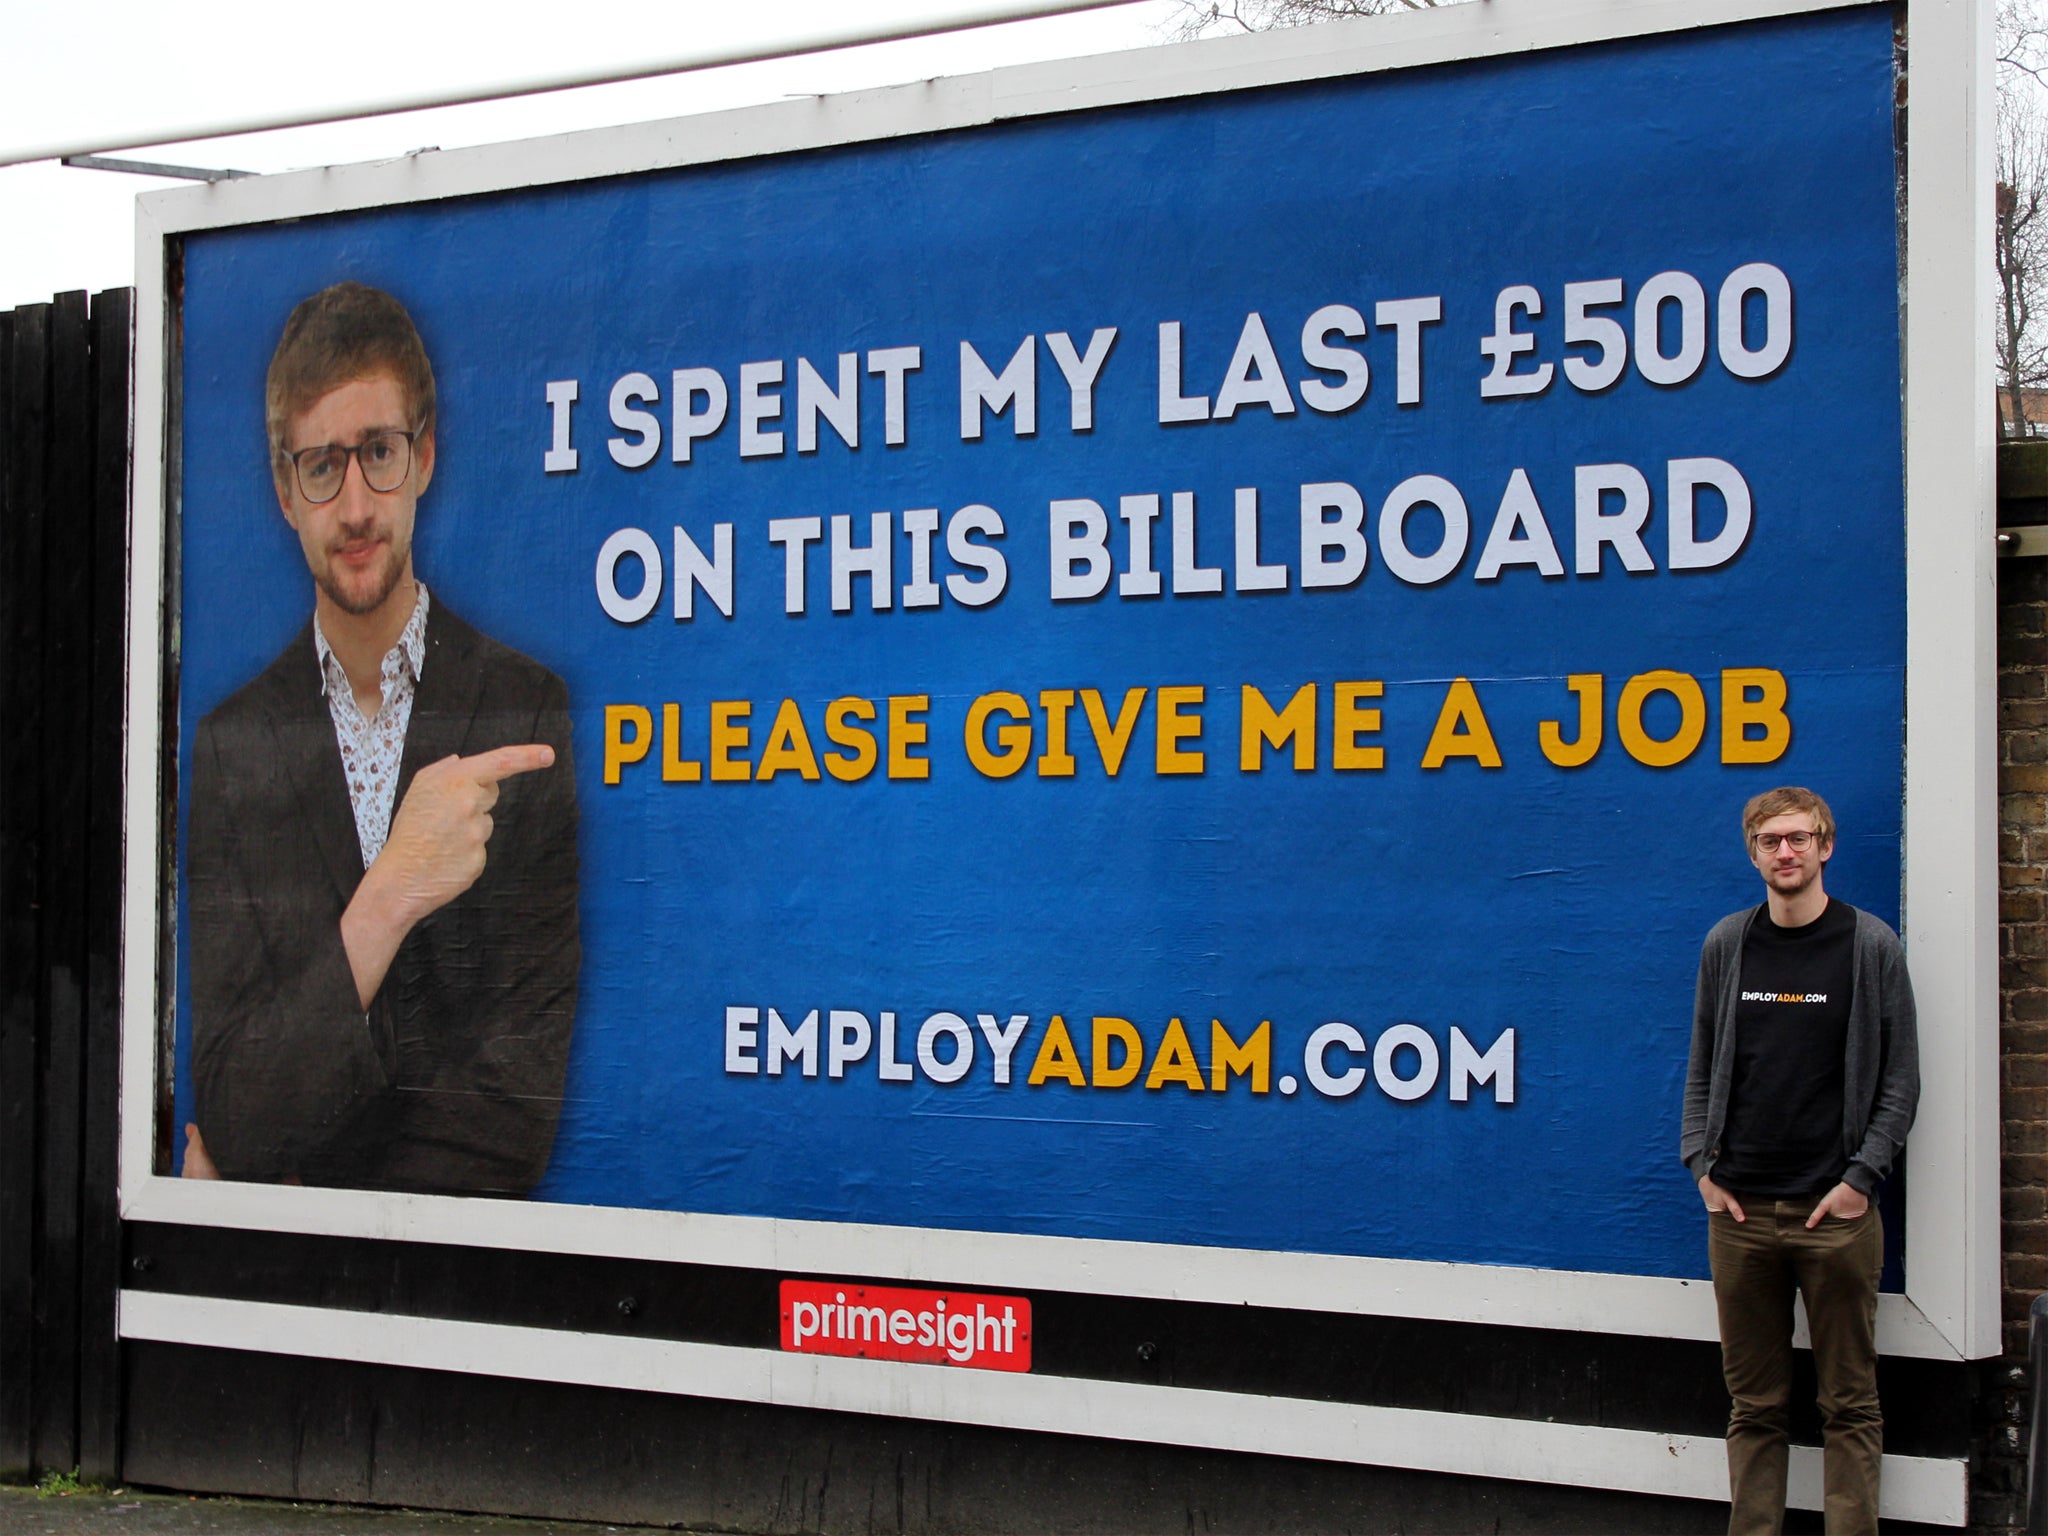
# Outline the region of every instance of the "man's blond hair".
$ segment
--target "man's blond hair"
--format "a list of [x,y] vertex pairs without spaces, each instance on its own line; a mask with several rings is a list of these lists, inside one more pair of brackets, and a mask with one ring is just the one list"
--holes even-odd
[[436,415],[436,392],[432,370],[419,334],[403,305],[390,294],[354,281],[343,281],[304,299],[290,313],[270,363],[266,382],[265,411],[273,474],[281,491],[289,488],[289,456],[285,436],[290,420],[332,390],[353,381],[387,373],[398,383],[411,428],[431,437]]
[[1784,786],[1761,793],[1748,801],[1743,811],[1743,832],[1745,847],[1752,846],[1757,828],[1764,822],[1776,816],[1805,812],[1810,815],[1817,838],[1822,845],[1832,844],[1837,828],[1826,801],[1813,791],[1799,786]]

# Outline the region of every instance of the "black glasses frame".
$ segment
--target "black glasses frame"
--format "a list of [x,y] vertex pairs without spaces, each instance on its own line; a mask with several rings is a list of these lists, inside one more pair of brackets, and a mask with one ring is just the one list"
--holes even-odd
[[[317,445],[288,453],[298,491],[307,504],[318,506],[334,500],[345,485],[349,460],[354,459],[368,488],[381,494],[396,490],[410,473],[413,449],[424,428],[391,429],[373,434],[354,446],[334,444]],[[368,466],[360,457],[364,449],[391,438],[402,439],[406,446],[403,462],[396,477],[387,485],[378,485],[372,480]],[[308,488],[305,477],[307,465],[318,458],[336,453],[343,455],[342,468],[332,490],[326,496],[315,496]]]
[[[1758,853],[1773,854],[1781,844],[1789,842],[1795,852],[1802,852],[1820,840],[1819,832],[1803,830],[1784,833],[1756,833],[1751,840]],[[1803,844],[1793,839],[1805,839]]]

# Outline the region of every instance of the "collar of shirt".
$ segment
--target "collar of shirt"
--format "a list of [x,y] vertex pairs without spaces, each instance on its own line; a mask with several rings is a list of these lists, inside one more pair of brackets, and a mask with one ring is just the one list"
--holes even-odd
[[[409,669],[410,678],[415,682],[423,676],[424,654],[424,634],[431,599],[424,582],[416,582],[416,601],[414,609],[396,643],[384,657],[381,665],[382,697],[388,704],[393,683],[402,667]],[[314,639],[321,677],[321,693],[330,699],[354,697],[344,669],[324,634],[316,611],[313,621]]]

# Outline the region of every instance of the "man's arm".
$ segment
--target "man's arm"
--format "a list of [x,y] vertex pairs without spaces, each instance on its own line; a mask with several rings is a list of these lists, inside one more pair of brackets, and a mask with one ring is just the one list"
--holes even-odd
[[1715,1157],[1707,1142],[1707,1125],[1715,1045],[1718,1031],[1723,962],[1712,935],[1703,947],[1696,979],[1694,1017],[1681,1126],[1681,1156],[1692,1173],[1707,1211],[1726,1212],[1740,1223],[1747,1217],[1737,1197],[1714,1182],[1709,1172]]
[[1875,1093],[1863,1140],[1852,1156],[1842,1181],[1867,1197],[1889,1172],[1914,1120],[1919,1092],[1916,1006],[1903,948],[1895,937],[1887,937],[1878,971],[1880,1020],[1880,1059]]
[[327,1147],[360,1133],[364,1115],[391,1087],[391,1064],[361,1006],[336,919],[337,903],[324,871],[294,869],[282,861],[318,861],[319,855],[255,807],[234,776],[275,753],[275,744],[258,727],[204,722],[195,736],[187,868],[191,958],[195,1116],[211,1160],[227,1179],[276,1180],[292,1176]]
[[1681,1120],[1681,1157],[1696,1180],[1706,1177],[1712,1161],[1706,1142],[1706,1128],[1721,985],[1720,970],[1711,941],[1703,946],[1696,979],[1693,1021]]
[[424,1081],[408,1081],[401,1093],[401,1142],[391,1170],[394,1180],[417,1187],[524,1195],[546,1170],[558,1122],[575,1011],[580,964],[578,818],[566,691],[551,675],[542,704],[518,733],[553,752],[553,765],[507,783],[484,874],[461,901],[422,924],[421,953],[440,962],[437,967],[402,967],[393,1001],[402,1017],[418,1017],[434,1067]]
[[389,836],[341,917],[340,930],[362,1009],[369,1009],[404,939],[418,923],[468,890],[484,871],[502,779],[550,767],[556,750],[543,742],[502,747],[466,758],[452,756],[418,771],[392,821]]

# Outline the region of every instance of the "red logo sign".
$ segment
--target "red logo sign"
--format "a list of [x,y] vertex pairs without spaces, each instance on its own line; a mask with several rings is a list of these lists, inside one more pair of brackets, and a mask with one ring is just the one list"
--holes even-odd
[[1031,1308],[1023,1297],[882,1287],[836,1282],[784,1280],[780,1286],[781,1348],[792,1352],[891,1360],[1021,1372],[1031,1369]]

